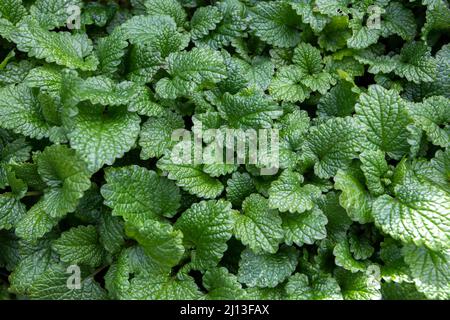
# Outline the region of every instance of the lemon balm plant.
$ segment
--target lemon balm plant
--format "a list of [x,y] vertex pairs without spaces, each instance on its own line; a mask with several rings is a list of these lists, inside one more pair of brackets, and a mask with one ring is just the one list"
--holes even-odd
[[[221,0],[144,0],[118,1],[44,0],[0,0],[0,299],[450,299],[450,44],[450,8],[447,0]],[[276,170],[261,175],[267,153],[248,159],[249,141],[238,138],[245,153],[238,161],[174,161],[173,152],[180,146],[172,134],[180,130],[217,133],[200,141],[201,152],[234,151],[235,143],[216,142],[230,131],[277,131]],[[196,145],[189,139],[187,151]]]

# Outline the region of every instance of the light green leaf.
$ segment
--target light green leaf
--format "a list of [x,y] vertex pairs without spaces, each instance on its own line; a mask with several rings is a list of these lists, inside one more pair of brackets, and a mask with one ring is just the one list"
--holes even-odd
[[295,12],[287,2],[259,2],[250,12],[251,16],[250,27],[256,34],[262,40],[272,45],[279,47],[294,47],[300,40],[300,34],[298,28],[298,18]]
[[290,300],[342,300],[343,298],[341,294],[339,285],[335,279],[329,276],[319,276],[315,277],[310,281],[306,275],[301,273],[297,273],[290,277],[286,286],[286,291]]
[[172,112],[167,112],[161,117],[156,118],[154,117],[148,119],[143,125],[139,135],[139,145],[142,147],[140,155],[141,159],[146,160],[150,158],[160,157],[172,149],[172,148],[177,142],[172,140],[172,134],[176,129],[180,129],[184,127],[184,122],[181,116]]
[[241,258],[239,265],[238,280],[250,287],[258,287],[263,288],[268,287],[273,288],[286,279],[294,272],[298,262],[298,253],[296,249],[292,247],[283,247],[275,254],[254,254],[251,250],[247,249],[242,252]]
[[246,89],[237,94],[233,95],[229,93],[225,93],[220,101],[218,108],[221,115],[228,123],[231,128],[250,128],[254,129],[259,128],[270,128],[272,124],[272,119],[276,119],[283,114],[279,106],[263,93],[254,89]]
[[188,95],[194,92],[195,88],[217,83],[226,77],[226,69],[222,55],[219,52],[204,48],[195,48],[188,52],[183,52],[171,53],[167,59],[167,70],[171,78],[162,78],[156,85],[156,92],[163,98],[173,99],[179,96]]
[[15,232],[17,236],[24,239],[29,241],[36,240],[41,238],[47,233],[56,225],[57,225],[60,219],[59,217],[55,218],[50,216],[44,209],[44,205],[42,201],[36,204],[29,209],[26,214],[17,224]]
[[246,293],[242,288],[241,284],[237,281],[237,277],[233,274],[228,272],[227,268],[218,268],[209,270],[204,274],[203,279],[203,285],[208,291],[204,298],[208,300],[235,300],[242,299]]
[[37,20],[42,27],[50,30],[56,27],[60,27],[65,25],[68,21],[72,21],[68,18],[76,11],[68,10],[72,7],[76,7],[80,8],[80,14],[82,9],[83,3],[81,0],[37,0],[30,8],[30,12],[31,16]]
[[0,15],[2,18],[7,20],[14,24],[18,23],[27,13],[26,9],[23,5],[21,0],[0,0]]
[[412,245],[409,245],[404,248],[405,261],[409,266],[415,283],[418,290],[426,295],[428,299],[435,299],[448,300],[450,296],[450,254],[449,250],[442,251],[440,252],[432,251],[424,247],[416,247]]
[[176,0],[145,0],[144,3],[147,12],[150,16],[157,15],[166,15],[172,17],[179,27],[183,27],[183,25],[186,19],[186,13],[181,4]]
[[444,148],[450,146],[450,129],[449,125],[450,121],[450,99],[443,97],[438,96],[434,97],[431,97],[418,104],[411,106],[410,111],[416,125],[426,132],[433,144],[440,146]]
[[138,225],[148,219],[160,220],[162,216],[171,217],[175,215],[180,205],[180,195],[179,190],[174,183],[163,177],[158,176],[156,172],[134,165],[131,166],[116,168],[108,168],[105,173],[106,184],[102,186],[101,193],[105,199],[105,204],[113,209],[113,215],[122,216],[124,220],[133,224]]
[[4,193],[0,195],[0,230],[4,229],[8,230],[16,226],[19,221],[26,215],[26,207],[14,194],[10,193]]
[[364,273],[360,272],[356,273],[352,273],[343,269],[336,269],[335,276],[337,281],[341,289],[342,295],[345,300],[379,300],[382,298],[380,290],[380,284],[378,280],[372,276],[369,276]]
[[116,159],[121,157],[133,147],[140,131],[140,118],[136,114],[130,113],[120,108],[111,109],[105,112],[102,108],[92,108],[91,106],[79,107],[79,113],[73,118],[68,135],[71,147],[76,150],[88,165],[90,172],[96,172],[106,164],[111,166]]
[[168,155],[158,161],[157,166],[159,169],[169,172],[168,178],[176,181],[177,185],[181,187],[190,193],[205,198],[215,198],[221,194],[224,188],[223,184],[217,179],[211,177],[206,173],[203,170],[201,165],[177,163],[172,162],[172,161]]
[[328,221],[327,217],[322,212],[320,209],[315,208],[311,210],[301,213],[287,213],[282,216],[282,227],[284,231],[284,240],[286,244],[291,245],[294,243],[298,246],[302,246],[304,244],[312,244],[317,240],[323,239],[327,236],[326,225]]
[[105,252],[99,241],[99,237],[97,231],[94,226],[91,225],[87,226],[81,226],[72,228],[69,230],[62,233],[60,238],[53,242],[52,248],[60,255],[62,261],[72,264],[82,264],[96,267],[100,265],[104,257]]
[[91,186],[89,173],[86,164],[74,150],[70,149],[64,145],[53,145],[46,148],[42,153],[37,156],[36,162],[38,166],[38,170],[39,174],[48,187],[42,199],[42,205],[47,214],[54,218],[59,217],[63,217],[66,213],[74,211],[77,205],[79,200],[87,189]]
[[350,163],[352,159],[356,157],[356,153],[360,148],[362,135],[352,118],[334,118],[329,120],[322,124],[310,128],[310,132],[307,138],[305,148],[305,152],[313,156],[317,161],[314,166],[314,171],[320,178],[329,178],[335,175],[338,169],[345,169]]
[[275,99],[284,101],[289,102],[302,102],[310,96],[310,89],[303,84],[302,81],[304,74],[298,67],[294,66],[284,66],[278,70],[276,75],[273,79],[269,87],[269,92]]
[[238,172],[233,173],[231,178],[227,180],[226,195],[227,200],[231,202],[234,205],[240,205],[244,199],[256,191],[256,189],[252,177],[246,172],[242,173]]
[[81,288],[80,290],[67,288],[67,278],[68,274],[62,266],[59,267],[54,269],[49,269],[37,278],[30,290],[30,296],[32,299],[53,300],[103,300],[107,298],[106,292],[101,287],[92,277],[83,278],[80,284]]
[[106,37],[99,39],[96,47],[95,52],[98,58],[99,62],[97,72],[108,75],[116,72],[126,52],[125,50],[128,45],[123,32],[121,28],[116,28],[111,34]]
[[430,49],[424,42],[409,42],[404,45],[401,51],[399,58],[401,63],[392,71],[400,77],[405,77],[408,81],[412,81],[416,83],[425,82],[430,82],[436,79],[437,64],[436,60],[431,55]]
[[136,226],[129,224],[126,225],[126,234],[131,238],[135,239],[143,248],[145,253],[161,266],[170,268],[177,265],[184,253],[183,240],[183,236],[182,232],[178,230],[174,230],[170,224],[151,220],[147,220],[143,224]]
[[388,165],[386,161],[384,152],[377,150],[375,151],[369,150],[360,154],[360,159],[362,163],[361,169],[366,179],[367,185],[368,188],[373,195],[378,196],[383,194],[385,190],[384,185],[385,180],[384,179],[385,175],[387,174],[389,169]]
[[98,64],[98,60],[95,56],[91,54],[92,50],[92,43],[89,39],[86,34],[81,33],[73,35],[67,32],[51,32],[44,29],[39,25],[37,21],[31,18],[26,18],[21,21],[11,35],[11,40],[17,44],[17,47],[20,51],[27,52],[30,57],[34,57],[38,59],[44,59],[49,63],[55,62],[56,64],[65,66],[72,69],[78,69],[89,71],[95,70]]
[[360,271],[364,272],[367,269],[368,265],[367,261],[359,261],[354,258],[350,250],[349,242],[346,240],[340,242],[336,244],[333,251],[333,255],[335,256],[335,261],[336,265],[341,267],[354,273]]
[[32,90],[23,84],[16,85],[10,85],[0,88],[0,119],[2,128],[13,130],[14,132],[23,134],[35,138],[40,139],[48,135],[49,126],[41,112],[41,107],[39,102]]
[[389,234],[394,238],[406,242],[412,242],[418,245],[425,245],[433,249],[438,249],[444,247],[449,247],[450,241],[450,217],[448,213],[450,209],[450,197],[447,193],[433,185],[422,183],[408,174],[406,178],[402,183],[395,186],[394,191],[395,196],[383,195],[374,202],[372,212],[376,224],[385,232]]
[[129,19],[119,27],[123,30],[126,39],[133,44],[145,44],[147,48],[154,52],[158,52],[162,57],[166,57],[171,53],[176,52],[185,48],[189,41],[189,35],[178,32],[176,23],[172,18],[166,15],[159,15],[145,16],[141,15],[139,16],[135,16]]
[[217,25],[222,19],[223,17],[219,9],[215,6],[207,6],[203,7],[199,7],[194,13],[190,22],[192,39],[196,40],[201,38],[204,36],[208,35],[210,31],[215,29]]
[[252,194],[244,200],[242,206],[243,214],[236,213],[234,216],[234,233],[237,239],[241,240],[243,244],[248,246],[255,253],[265,252],[272,253],[276,253],[278,249],[278,245],[283,238],[283,230],[281,227],[282,220],[275,210],[270,210],[266,199],[258,194]]
[[363,224],[373,221],[372,212],[373,197],[365,190],[364,184],[360,181],[358,176],[355,173],[339,170],[334,178],[335,184],[335,188],[342,191],[342,192],[339,198],[340,205],[345,208],[349,216],[352,220]]
[[269,205],[271,208],[275,208],[283,212],[288,211],[292,213],[301,213],[307,210],[311,210],[313,208],[315,199],[319,197],[321,193],[320,189],[314,185],[308,184],[302,186],[304,180],[303,176],[298,173],[289,170],[285,170],[276,181],[272,182],[269,192]]
[[409,147],[408,140],[409,132],[406,127],[412,122],[407,112],[408,103],[400,97],[398,93],[394,90],[388,90],[378,85],[369,87],[368,93],[361,94],[360,99],[355,108],[357,116],[356,118],[362,125],[366,136],[369,142],[374,148],[378,148],[397,160],[408,151]]
[[233,226],[231,203],[221,200],[217,201],[211,200],[209,201],[203,201],[193,204],[190,209],[186,210],[177,221],[174,225],[175,229],[181,230],[183,234],[183,242],[187,248],[192,248],[191,254],[191,263],[193,268],[201,270],[216,266],[222,257],[227,248],[226,242],[231,238]]

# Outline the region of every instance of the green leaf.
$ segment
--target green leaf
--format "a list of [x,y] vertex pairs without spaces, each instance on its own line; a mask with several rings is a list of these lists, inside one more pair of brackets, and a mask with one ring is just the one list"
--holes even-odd
[[0,88],[0,113],[1,127],[12,130],[17,133],[23,134],[35,138],[40,139],[48,135],[49,126],[45,120],[41,112],[41,107],[39,102],[32,90],[23,84],[16,85],[10,85]]
[[359,180],[357,175],[351,172],[347,172],[339,169],[334,178],[335,184],[335,188],[342,191],[342,192],[339,198],[340,205],[345,208],[349,216],[352,220],[363,224],[373,221],[372,212],[373,197],[366,191],[363,183]]
[[152,219],[159,220],[162,216],[171,217],[175,215],[180,205],[180,197],[179,189],[170,181],[163,177],[158,176],[156,172],[134,165],[130,166],[117,168],[108,168],[105,173],[106,184],[102,186],[101,193],[105,200],[105,204],[113,209],[113,215],[122,216],[124,220],[133,224],[138,225],[148,219]]
[[70,149],[64,145],[53,145],[46,148],[42,153],[37,156],[36,162],[38,166],[38,172],[48,187],[42,199],[42,204],[43,208],[50,216],[55,218],[59,217],[63,217],[66,213],[74,211],[77,205],[79,200],[87,189],[91,186],[89,173],[86,164],[74,150]]
[[399,58],[400,62],[397,68],[393,69],[394,73],[401,77],[405,77],[408,81],[412,81],[416,83],[433,81],[436,77],[437,65],[436,60],[431,55],[430,49],[424,42],[410,42],[405,44],[401,51]]
[[47,233],[56,225],[57,225],[60,219],[59,217],[52,217],[46,212],[44,207],[44,203],[41,201],[36,204],[29,209],[26,214],[17,224],[15,232],[17,236],[24,239],[29,241],[36,240],[41,238]]
[[129,224],[126,225],[126,235],[136,240],[143,248],[145,253],[155,261],[156,263],[169,268],[177,265],[183,255],[185,250],[183,246],[183,236],[182,232],[178,230],[174,230],[170,224],[151,220],[147,220],[141,226],[136,226]]
[[304,244],[312,244],[317,240],[323,239],[327,236],[326,225],[328,221],[327,217],[323,214],[321,210],[316,208],[302,213],[287,213],[282,216],[282,227],[284,231],[284,240],[286,244],[291,245],[294,243],[298,246],[302,246]]
[[450,99],[443,97],[438,96],[434,97],[431,97],[418,104],[413,105],[410,109],[410,112],[415,123],[417,125],[426,132],[433,144],[440,146],[444,148],[450,146],[450,129],[448,125],[450,121]]
[[298,66],[300,73],[298,79],[303,85],[314,91],[319,91],[322,95],[330,89],[331,84],[335,84],[334,78],[326,71],[323,70],[324,67],[322,61],[320,50],[307,43],[302,43],[294,49],[294,55],[292,60],[294,64]]
[[30,290],[30,296],[32,299],[53,300],[103,300],[107,298],[106,292],[101,287],[92,277],[83,278],[80,284],[81,288],[80,290],[74,289],[69,289],[67,285],[67,280],[68,276],[63,267],[59,267],[56,269],[49,269],[37,278]]
[[426,22],[422,29],[422,39],[427,39],[427,38],[432,31],[448,31],[450,28],[448,23],[450,16],[450,9],[447,1],[437,0],[435,1],[430,1],[426,13]]
[[352,159],[356,157],[356,153],[360,148],[362,137],[360,130],[358,130],[356,125],[352,118],[334,118],[329,120],[324,123],[317,126],[311,127],[305,146],[305,152],[312,155],[317,161],[314,166],[314,171],[320,178],[329,178],[335,175],[338,169],[345,169],[350,163]]
[[190,209],[186,210],[176,222],[174,227],[183,233],[183,242],[187,248],[193,248],[190,253],[192,268],[201,270],[216,266],[222,257],[227,248],[226,242],[231,238],[233,226],[231,203],[221,200],[217,201],[211,200],[209,201],[203,201],[193,204]]
[[79,113],[73,118],[68,135],[71,147],[76,150],[88,165],[89,171],[96,172],[106,164],[111,166],[116,159],[121,157],[133,147],[140,131],[140,118],[136,114],[130,113],[120,108],[116,108],[106,111],[101,108],[92,108],[91,106],[79,107]]
[[11,285],[10,290],[16,294],[29,295],[30,291],[33,287],[34,282],[47,270],[58,261],[55,253],[52,251],[48,240],[44,240],[33,244],[28,244],[23,246],[28,248],[30,252],[22,252],[22,258],[10,276],[9,279]]
[[385,192],[384,183],[385,182],[384,178],[388,173],[389,168],[385,158],[384,152],[377,150],[375,151],[369,150],[360,154],[360,159],[362,163],[361,168],[363,172],[366,179],[366,183],[368,188],[373,195],[377,196],[381,195]]
[[164,157],[158,161],[157,166],[159,169],[169,172],[168,178],[176,181],[177,185],[194,195],[205,198],[215,198],[221,194],[224,188],[223,184],[217,179],[211,177],[202,170],[202,165],[175,163],[168,157]]
[[139,87],[132,82],[126,81],[120,83],[116,83],[112,80],[104,76],[95,76],[82,81],[80,80],[78,85],[75,89],[78,99],[81,101],[89,100],[94,104],[100,104],[106,106],[108,105],[113,106],[127,105],[138,93]]
[[287,2],[278,1],[276,2],[259,2],[250,12],[251,16],[250,27],[261,40],[278,47],[294,47],[300,40],[300,34],[298,28],[298,22],[296,13]]
[[181,4],[176,0],[145,0],[144,3],[147,12],[150,16],[157,15],[166,15],[172,17],[179,27],[182,27],[186,19],[186,13]]
[[167,112],[161,117],[156,118],[154,117],[148,119],[143,125],[139,135],[139,145],[142,147],[140,155],[141,159],[146,160],[150,158],[160,157],[168,152],[167,151],[172,149],[176,142],[172,140],[172,134],[176,129],[180,129],[184,127],[184,122],[181,116],[172,112]]
[[448,193],[450,189],[448,182],[449,182],[450,167],[450,151],[447,149],[445,152],[441,150],[437,151],[434,158],[429,161],[420,160],[415,162],[412,167],[414,173],[420,180],[434,185],[440,188]]
[[22,1],[20,0],[0,0],[0,16],[14,24],[18,23],[27,13],[26,8],[22,5]]
[[269,190],[269,205],[271,208],[275,208],[283,212],[288,211],[292,213],[301,213],[307,210],[311,210],[313,208],[315,199],[319,197],[321,193],[320,189],[314,185],[308,184],[302,186],[304,180],[303,176],[298,173],[289,170],[285,170],[280,176],[279,179],[273,182]]
[[229,93],[225,93],[219,103],[218,108],[220,114],[228,123],[231,128],[250,128],[254,129],[259,128],[270,128],[272,125],[272,119],[278,118],[282,113],[279,106],[263,93],[257,90],[251,89],[246,89],[237,94],[233,95]]
[[310,281],[306,275],[301,273],[297,273],[290,277],[286,286],[286,290],[289,299],[294,300],[342,300],[341,290],[336,280],[329,276],[319,276],[315,277]]
[[404,260],[404,256],[402,252],[402,247],[403,247],[401,243],[391,238],[386,238],[381,244],[380,257],[385,264],[381,267],[381,276],[383,280],[388,281],[399,282],[397,283],[406,282],[411,282],[410,272],[408,266]]
[[279,69],[276,75],[273,79],[269,87],[269,92],[275,99],[284,101],[289,102],[302,102],[310,96],[310,92],[311,90],[302,83],[302,79],[304,78],[304,74],[299,67],[293,66],[286,66]]
[[450,296],[450,263],[450,252],[447,250],[440,252],[432,251],[424,247],[416,247],[412,245],[409,245],[404,248],[405,261],[409,266],[417,288],[421,292],[423,292],[428,299],[435,299],[448,300]]
[[339,83],[321,97],[317,106],[317,116],[326,118],[331,117],[343,117],[352,115],[356,103],[359,95],[352,91],[353,86],[351,83],[343,81]]
[[123,32],[121,28],[116,28],[111,34],[106,37],[99,39],[96,47],[95,52],[98,58],[99,62],[97,72],[99,73],[108,75],[116,72],[126,52],[125,50],[128,45]]
[[422,293],[418,292],[414,284],[408,283],[404,283],[387,282],[382,284],[382,288],[381,288],[383,299],[388,300],[425,300],[426,298]]
[[72,228],[67,231],[62,233],[60,238],[54,241],[52,247],[60,256],[62,261],[72,264],[81,264],[96,267],[100,265],[104,257],[105,252],[99,241],[98,233],[94,226],[90,225],[88,226],[81,226]]
[[394,187],[394,197],[384,194],[374,201],[372,213],[376,224],[385,232],[389,234],[394,238],[406,242],[412,242],[418,245],[425,245],[433,249],[438,249],[442,247],[448,247],[450,242],[450,217],[448,216],[450,199],[448,193],[432,185],[426,183],[422,183],[408,174],[404,181]]
[[405,40],[411,40],[415,37],[417,28],[416,23],[413,12],[409,9],[404,6],[399,2],[390,2],[385,9],[385,13],[383,14],[382,33],[384,38],[392,34],[396,34],[400,36]]
[[16,225],[23,217],[26,213],[26,208],[24,204],[16,197],[10,193],[5,193],[0,195],[0,230],[4,229],[8,230],[16,226]]
[[377,42],[381,33],[379,29],[372,27],[368,25],[363,25],[363,21],[360,17],[355,17],[350,21],[349,25],[352,30],[352,36],[347,40],[347,44],[349,48],[361,49],[366,48],[373,44]]
[[154,51],[144,44],[136,44],[131,47],[129,54],[128,65],[128,77],[131,81],[142,84],[150,82],[158,71],[163,65],[163,59],[160,53]]
[[406,127],[412,122],[407,112],[408,108],[407,102],[403,100],[395,90],[388,90],[378,85],[370,86],[367,94],[363,93],[355,107],[357,119],[362,125],[368,141],[374,148],[378,148],[397,160],[409,150],[408,138],[409,132]]
[[245,72],[246,79],[248,80],[248,86],[258,88],[264,91],[267,89],[271,81],[272,77],[274,73],[274,65],[270,59],[263,57],[257,57],[252,60],[250,64],[245,64],[244,68]]
[[46,62],[50,63],[54,62],[59,65],[65,66],[72,69],[78,69],[89,71],[96,70],[98,63],[97,58],[91,54],[92,50],[92,44],[86,34],[81,33],[73,35],[67,32],[51,32],[46,30],[39,25],[37,21],[31,18],[26,18],[19,23],[16,30],[12,32],[11,37],[12,41],[16,43],[17,47],[20,51],[27,52],[30,57],[34,57],[38,59],[45,59]]
[[278,249],[278,245],[283,238],[283,230],[281,227],[282,220],[275,210],[270,210],[268,204],[268,200],[258,194],[252,194],[244,200],[242,206],[243,214],[236,213],[234,217],[234,233],[237,239],[241,240],[243,244],[248,246],[255,253],[265,252],[272,253],[276,253]]
[[100,242],[104,247],[107,251],[113,254],[119,253],[125,243],[125,238],[124,225],[123,220],[118,217],[114,216],[113,217],[109,211],[104,211],[101,215],[98,227],[99,239]]
[[171,53],[176,52],[185,48],[189,41],[189,36],[178,32],[176,22],[170,17],[166,15],[153,15],[151,16],[134,16],[121,25],[120,26],[129,42],[133,44],[145,44],[149,50],[159,53],[162,57],[167,57]]
[[364,272],[367,268],[367,261],[359,261],[355,259],[351,252],[349,243],[346,239],[346,241],[342,241],[336,244],[333,251],[333,255],[335,256],[335,261],[336,265],[341,267],[354,273],[361,271]]
[[237,277],[231,273],[230,274],[226,268],[220,267],[222,268],[211,269],[204,273],[203,280],[203,286],[207,289],[208,293],[205,295],[205,299],[210,300],[236,300],[244,298],[245,293],[241,285],[237,280]]
[[328,222],[326,225],[326,233],[328,239],[334,242],[339,242],[346,238],[347,231],[352,223],[352,220],[348,216],[345,209],[339,205],[339,199],[338,195],[334,192],[328,192],[325,197],[321,198],[318,204],[323,213],[326,215]]
[[73,12],[68,9],[74,6],[81,8],[80,9],[81,12],[83,4],[81,0],[37,0],[30,8],[30,12],[31,16],[36,19],[43,28],[50,29],[63,26],[69,21],[71,16]]
[[159,274],[151,275],[144,274],[134,278],[130,282],[130,288],[123,298],[123,299],[134,300],[179,300],[190,299],[194,300],[200,298],[201,294],[193,278],[187,275],[178,275],[174,277]]
[[219,9],[215,6],[206,6],[204,7],[199,7],[194,13],[190,22],[191,30],[191,35],[194,40],[200,39],[204,36],[208,35],[210,31],[215,29],[217,25],[222,19],[223,17]]
[[328,21],[327,17],[318,11],[315,6],[315,1],[311,0],[295,0],[291,2],[291,6],[297,13],[297,14],[301,16],[303,22],[309,24],[313,31],[318,32],[322,31]]
[[234,172],[231,178],[227,180],[226,195],[227,200],[231,202],[234,205],[241,205],[244,199],[256,191],[256,189],[252,177],[247,173]]
[[171,53],[167,59],[167,68],[170,78],[162,78],[156,85],[156,91],[162,98],[171,99],[181,96],[191,94],[196,88],[214,84],[225,78],[226,74],[226,69],[222,55],[219,52],[204,48],[195,48],[188,52],[183,52]]
[[379,282],[376,278],[367,275],[361,272],[356,273],[352,273],[343,269],[337,269],[335,273],[335,277],[341,289],[342,295],[345,300],[379,300],[382,298],[380,290],[380,286]]
[[239,265],[238,280],[250,287],[258,287],[263,288],[268,287],[273,288],[286,279],[294,272],[298,262],[298,253],[296,249],[292,247],[283,247],[275,254],[254,254],[251,250],[247,249],[242,252],[241,258]]
[[366,235],[366,234],[361,235],[356,232],[352,230],[353,232],[350,233],[349,240],[350,250],[352,253],[355,259],[360,260],[364,260],[370,258],[373,254],[375,250],[371,243],[370,235]]

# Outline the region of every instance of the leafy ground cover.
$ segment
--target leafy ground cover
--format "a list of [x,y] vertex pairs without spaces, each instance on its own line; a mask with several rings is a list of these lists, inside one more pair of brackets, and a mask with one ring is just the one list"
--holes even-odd
[[[450,43],[450,9],[447,0],[288,0],[266,1],[244,0],[136,0],[115,2],[70,0],[0,0],[0,299],[450,299]],[[262,164],[176,163],[171,156],[175,144],[170,134],[181,127],[190,130],[262,129],[279,131],[279,171],[270,175],[261,175]],[[213,143],[205,140],[205,151]]]

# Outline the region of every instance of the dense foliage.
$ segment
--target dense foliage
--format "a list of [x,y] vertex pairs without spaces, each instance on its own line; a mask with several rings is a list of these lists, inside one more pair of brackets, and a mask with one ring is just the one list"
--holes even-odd
[[[287,0],[267,1],[245,0],[142,0],[120,1],[42,0],[0,0],[0,298],[63,299],[450,299],[450,43],[450,9],[447,0]],[[175,144],[170,135],[178,128],[202,130],[213,129],[279,129],[280,170],[272,175],[261,175],[261,164],[176,163],[170,155]],[[67,286],[75,265],[82,271],[80,288]]]

